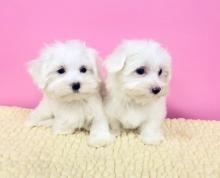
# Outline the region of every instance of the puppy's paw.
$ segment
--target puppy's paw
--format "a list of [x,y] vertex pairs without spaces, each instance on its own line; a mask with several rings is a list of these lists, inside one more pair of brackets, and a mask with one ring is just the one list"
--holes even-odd
[[28,118],[24,123],[25,126],[30,128],[33,127],[38,126],[42,126],[49,127],[53,125],[54,119],[48,119],[42,120],[38,120],[30,118]]
[[74,129],[69,129],[65,130],[53,130],[55,135],[69,135],[74,133]]
[[114,136],[111,134],[107,134],[101,135],[102,134],[98,135],[94,135],[90,136],[92,135],[89,136],[88,145],[95,147],[100,147],[105,146],[109,144],[113,143],[114,139],[115,141],[115,136]]
[[53,128],[53,131],[55,135],[66,135],[73,134],[75,130],[76,129],[62,129],[58,128],[60,129],[56,128]]
[[145,145],[146,144],[157,145],[158,144],[164,140],[164,137],[162,133],[153,133],[155,134],[143,135],[139,136],[141,137],[141,139]]

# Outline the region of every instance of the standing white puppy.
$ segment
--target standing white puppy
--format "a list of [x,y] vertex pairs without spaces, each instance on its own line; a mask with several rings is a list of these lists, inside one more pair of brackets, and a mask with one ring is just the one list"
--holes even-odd
[[102,146],[110,143],[113,141],[113,137],[109,131],[107,119],[104,114],[101,97],[100,96],[100,80],[97,65],[97,54],[95,50],[87,47],[83,42],[75,40],[71,41],[68,41],[64,43],[58,42],[48,46],[42,50],[41,54],[38,59],[30,62],[29,71],[38,87],[43,91],[43,98],[38,106],[30,115],[26,123],[30,127],[39,125],[52,126],[55,133],[58,134],[71,134],[78,128],[84,128],[90,130],[89,144],[96,146]]
[[166,115],[166,97],[168,90],[169,83],[171,75],[171,58],[167,51],[161,47],[156,41],[136,40],[126,40],[105,60],[106,67],[108,72],[108,76],[106,82],[106,89],[107,91],[105,99],[105,109],[110,121],[111,128],[116,135],[120,134],[121,128],[130,129],[134,129],[138,128],[140,132],[140,136],[144,143],[149,144],[158,144],[164,137],[161,128],[161,124]]

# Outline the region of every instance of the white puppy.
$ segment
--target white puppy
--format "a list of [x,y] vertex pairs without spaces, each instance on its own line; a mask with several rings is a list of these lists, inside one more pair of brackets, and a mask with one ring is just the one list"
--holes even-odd
[[103,146],[113,141],[113,138],[109,131],[107,119],[104,113],[102,102],[99,92],[100,80],[97,65],[97,54],[95,50],[87,47],[83,42],[75,40],[64,42],[66,43],[57,42],[43,49],[39,58],[30,62],[29,71],[38,87],[43,91],[43,98],[38,106],[30,115],[26,123],[29,126],[40,126],[38,125],[52,126],[55,133],[58,134],[71,134],[78,128],[84,128],[90,130],[89,144],[96,146]]
[[106,87],[107,91],[105,101],[105,109],[110,121],[111,128],[116,135],[120,134],[120,128],[130,129],[134,129],[138,128],[140,132],[140,136],[144,143],[149,144],[158,144],[163,138],[163,134],[161,128],[161,124],[166,115],[166,97],[171,74],[171,58],[167,51],[161,47],[156,41],[135,40],[126,40],[105,60],[106,67],[108,72],[108,76],[106,82]]

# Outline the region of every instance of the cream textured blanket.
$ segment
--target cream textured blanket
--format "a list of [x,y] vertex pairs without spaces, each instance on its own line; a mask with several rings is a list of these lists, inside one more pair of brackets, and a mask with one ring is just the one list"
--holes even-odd
[[131,132],[125,133],[117,139],[115,143],[104,148],[95,148],[87,146],[86,141],[88,134],[84,132],[78,132],[72,135],[64,136],[54,136],[50,128],[35,128],[29,129],[24,127],[23,123],[30,110],[13,107],[0,107],[0,178],[64,178],[62,177],[71,178],[124,178],[186,178],[220,178],[220,122],[216,121],[208,121],[177,119],[167,119],[164,124],[164,128],[166,135],[166,139],[162,144],[155,146],[144,145],[137,136],[137,135]]

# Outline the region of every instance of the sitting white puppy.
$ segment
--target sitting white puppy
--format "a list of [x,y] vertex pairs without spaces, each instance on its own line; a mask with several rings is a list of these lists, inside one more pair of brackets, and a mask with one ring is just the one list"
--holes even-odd
[[105,62],[108,73],[106,84],[105,109],[110,121],[110,126],[115,135],[121,134],[120,133],[121,128],[130,129],[134,129],[138,128],[140,132],[140,136],[144,143],[149,144],[158,144],[164,137],[161,128],[161,124],[166,115],[166,97],[171,74],[171,58],[167,51],[161,47],[156,41],[134,40],[127,40],[122,43],[106,60]]
[[43,49],[39,58],[30,62],[29,71],[38,87],[43,91],[43,98],[38,106],[30,115],[26,123],[30,127],[39,125],[52,126],[55,133],[58,134],[71,134],[78,128],[84,128],[90,130],[89,144],[96,146],[103,146],[113,141],[113,137],[110,133],[108,126],[108,121],[104,113],[101,97],[99,92],[100,86],[100,81],[97,64],[97,54],[95,50],[87,47],[83,42],[75,40],[71,41],[68,41],[64,43],[58,42],[54,44],[50,45]]

